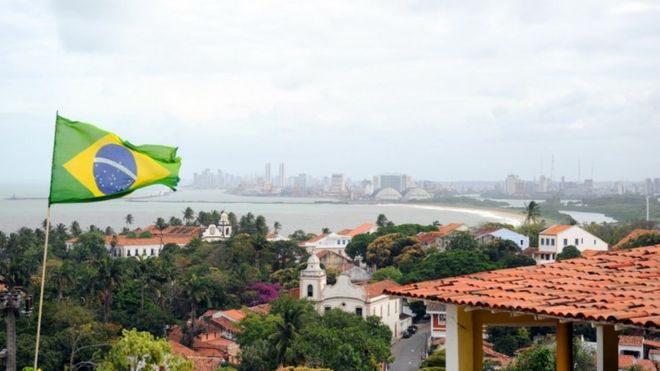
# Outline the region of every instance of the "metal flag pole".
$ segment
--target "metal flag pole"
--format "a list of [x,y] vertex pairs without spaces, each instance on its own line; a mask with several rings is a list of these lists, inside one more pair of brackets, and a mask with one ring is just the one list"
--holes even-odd
[[37,326],[36,341],[35,349],[34,366],[34,370],[37,370],[39,354],[40,336],[41,325],[43,306],[44,291],[45,283],[46,269],[48,250],[48,245],[50,225],[50,214],[51,209],[50,204],[47,209],[46,227],[45,234],[44,250],[42,264],[41,281],[39,303]]
[[[38,365],[40,341],[41,324],[43,308],[44,289],[45,287],[46,269],[48,253],[48,247],[51,216],[51,207],[52,175],[52,168],[51,170],[51,174],[47,212],[44,248],[42,263],[41,281],[38,314],[36,338],[34,362],[34,371],[38,371]],[[59,112],[57,109],[56,113],[55,128],[54,132],[53,145],[52,164],[54,163],[55,151],[55,146],[57,135],[57,121],[59,116]]]

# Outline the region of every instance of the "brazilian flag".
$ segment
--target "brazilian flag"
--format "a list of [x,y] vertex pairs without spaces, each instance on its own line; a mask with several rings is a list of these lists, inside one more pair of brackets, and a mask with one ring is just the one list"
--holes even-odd
[[157,145],[145,145],[137,146],[121,139],[114,134],[100,129],[90,124],[70,120],[58,115],[56,121],[56,127],[53,157],[49,204],[88,202],[100,201],[124,196],[139,188],[155,184],[162,184],[174,190],[179,180],[180,158],[176,156],[177,148]]

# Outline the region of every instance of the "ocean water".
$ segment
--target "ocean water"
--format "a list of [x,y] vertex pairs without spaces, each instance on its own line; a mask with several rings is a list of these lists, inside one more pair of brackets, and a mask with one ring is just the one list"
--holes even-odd
[[[317,233],[325,226],[335,231],[356,226],[366,222],[374,222],[381,213],[397,224],[410,223],[429,224],[436,220],[443,224],[457,222],[474,225],[490,221],[518,224],[523,216],[517,214],[479,209],[449,207],[425,204],[345,204],[329,203],[330,199],[271,197],[251,197],[231,195],[219,190],[202,190],[186,189],[161,195],[167,188],[153,187],[136,192],[128,198],[95,203],[75,204],[58,204],[51,206],[52,224],[62,223],[69,225],[75,219],[85,228],[92,224],[103,228],[110,226],[117,230],[123,228],[125,216],[129,213],[134,217],[133,227],[150,225],[158,217],[169,219],[170,215],[182,218],[182,212],[188,205],[196,211],[226,210],[234,212],[239,216],[251,212],[256,215],[264,215],[271,226],[276,220],[282,224],[282,232],[288,234],[297,229]],[[40,226],[46,215],[48,187],[42,186],[0,185],[0,230],[6,233],[14,231],[24,225],[33,228]],[[19,199],[9,199],[14,196]]]

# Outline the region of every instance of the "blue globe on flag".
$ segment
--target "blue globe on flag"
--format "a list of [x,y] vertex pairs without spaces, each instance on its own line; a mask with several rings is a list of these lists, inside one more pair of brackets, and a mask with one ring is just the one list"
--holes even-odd
[[103,194],[108,195],[118,193],[127,190],[134,184],[137,177],[137,167],[135,159],[131,151],[122,146],[114,144],[107,144],[99,149],[94,159],[94,170],[93,172],[95,181],[98,188]]

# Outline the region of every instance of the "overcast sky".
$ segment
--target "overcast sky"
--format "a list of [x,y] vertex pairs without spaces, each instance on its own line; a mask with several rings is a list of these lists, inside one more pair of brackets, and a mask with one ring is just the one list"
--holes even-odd
[[595,180],[640,179],[660,176],[660,1],[502,1],[308,1],[237,1],[1,0],[0,7],[0,155],[4,181],[48,181],[55,111],[72,119],[91,122],[134,143],[176,144],[183,159],[183,177],[208,166],[238,174],[261,173],[265,162],[285,162],[288,174],[304,172],[318,176],[340,171],[355,179],[383,172],[405,172],[417,179],[450,180],[498,180],[513,172],[529,179],[540,174],[542,160],[548,176],[553,153],[556,177],[577,178],[577,161],[582,160],[582,178],[589,177],[593,166]]

